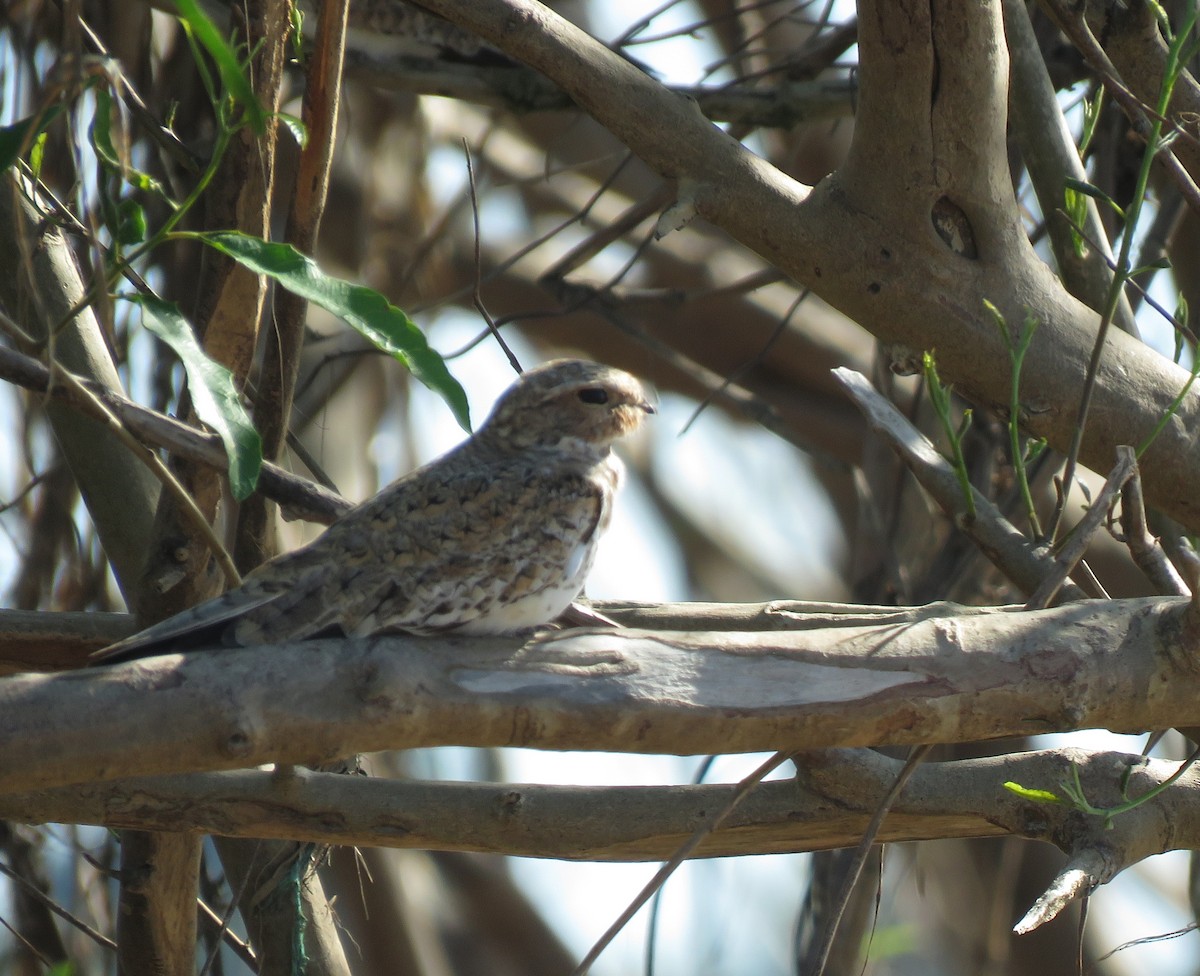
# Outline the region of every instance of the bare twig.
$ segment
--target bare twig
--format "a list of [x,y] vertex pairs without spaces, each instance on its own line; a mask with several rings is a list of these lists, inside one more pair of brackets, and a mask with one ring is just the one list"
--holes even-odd
[[94,412],[123,443],[140,459],[175,499],[185,519],[206,543],[220,566],[230,586],[240,585],[241,577],[225,547],[193,499],[154,452],[147,448],[131,434],[101,400],[71,373],[62,369],[51,370],[52,390],[56,381],[66,384],[79,399],[90,402]]
[[[228,458],[218,435],[197,430],[173,418],[144,407],[116,393],[74,376],[76,383],[56,383],[51,387],[49,368],[36,360],[0,345],[0,378],[27,389],[43,393],[100,418],[104,416],[96,407],[97,401],[119,419],[120,423],[144,442],[222,471],[228,470]],[[268,462],[264,462],[259,479],[259,490],[288,509],[299,512],[312,521],[328,524],[350,508],[351,504],[337,494]],[[81,395],[80,390],[86,391],[90,396]],[[64,376],[60,367],[58,377]]]
[[777,752],[737,784],[736,788],[725,802],[712,814],[656,873],[610,927],[593,946],[570,976],[586,976],[595,961],[643,905],[658,891],[674,871],[686,860],[693,855],[698,848],[728,817],[768,774],[789,759],[791,752]]
[[1148,528],[1139,472],[1136,468],[1122,489],[1121,526],[1125,542],[1135,563],[1152,583],[1157,592],[1181,596],[1189,596],[1190,592],[1155,537],[1151,533]]
[[1051,605],[1069,574],[1074,570],[1086,551],[1096,531],[1104,524],[1122,489],[1137,470],[1136,458],[1132,447],[1122,446],[1117,448],[1118,460],[1100,492],[1055,555],[1053,568],[1038,586],[1026,604],[1027,609],[1042,609]]
[[513,352],[501,335],[498,327],[483,302],[481,286],[482,277],[481,262],[481,237],[477,191],[473,163],[469,146],[464,138],[463,145],[467,168],[473,221],[475,278],[472,294],[474,306],[484,319],[492,336],[505,354],[514,371],[519,374],[523,372],[521,365]]

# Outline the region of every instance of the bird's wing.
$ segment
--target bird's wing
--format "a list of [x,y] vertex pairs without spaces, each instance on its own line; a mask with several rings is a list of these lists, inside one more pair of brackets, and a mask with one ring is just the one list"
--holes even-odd
[[92,654],[90,664],[111,664],[161,653],[170,653],[177,645],[179,650],[195,647],[204,643],[219,646],[229,625],[251,611],[270,604],[282,595],[282,590],[257,587],[250,589],[239,587],[186,610]]

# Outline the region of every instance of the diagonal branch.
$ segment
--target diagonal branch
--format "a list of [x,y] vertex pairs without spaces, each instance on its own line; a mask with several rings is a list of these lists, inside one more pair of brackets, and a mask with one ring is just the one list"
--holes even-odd
[[[80,384],[119,419],[124,426],[143,442],[208,466],[219,471],[228,471],[228,458],[217,434],[201,432],[175,419],[137,404],[114,390],[81,380]],[[292,474],[273,463],[265,462],[260,473],[259,489],[264,495],[312,521],[328,524],[348,510],[351,504],[328,489]],[[94,409],[91,397],[80,396],[72,384],[57,383],[51,387],[49,370],[36,360],[0,345],[0,378],[27,389],[48,394],[51,398],[103,419]]]
[[[685,183],[698,213],[901,351],[936,348],[942,372],[962,394],[983,405],[1004,405],[1008,398],[1007,354],[982,302],[988,298],[1013,322],[1033,310],[1042,324],[1023,369],[1023,388],[1033,391],[1022,405],[1025,428],[1064,452],[1070,443],[1097,322],[1095,313],[1071,297],[1028,245],[1010,188],[996,162],[980,159],[969,146],[954,148],[956,133],[935,103],[941,97],[984,127],[989,143],[1003,133],[1006,81],[999,0],[962,5],[918,31],[904,19],[918,16],[922,5],[865,0],[860,4],[862,103],[881,106],[858,118],[852,161],[812,190],[790,179],[711,124],[700,112],[578,29],[532,0],[422,0],[422,5],[468,28],[555,81],[581,106],[660,174]],[[1186,372],[1123,333],[1109,337],[1102,357],[1081,460],[1097,470],[1106,470],[1119,443],[1143,443],[1188,380]],[[1149,501],[1191,527],[1200,527],[1200,453],[1190,449],[1200,421],[1200,394],[1187,395],[1173,423],[1142,460]],[[937,86],[929,69],[910,83],[904,69],[932,40],[938,55]],[[900,141],[891,155],[859,151],[884,136],[866,130],[886,122]],[[962,92],[951,91],[953,80],[967,78],[981,51],[988,69]],[[922,97],[915,108],[904,101],[912,89]],[[913,125],[894,125],[896,119],[915,112]]]

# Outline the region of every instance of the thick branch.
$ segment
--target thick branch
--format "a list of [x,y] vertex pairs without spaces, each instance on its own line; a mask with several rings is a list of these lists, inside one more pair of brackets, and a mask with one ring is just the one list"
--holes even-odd
[[[542,75],[520,65],[493,65],[459,62],[358,48],[346,51],[346,73],[360,81],[382,89],[436,95],[521,113],[575,109],[575,103],[560,87]],[[858,84],[851,79],[831,78],[808,81],[787,81],[768,88],[716,86],[670,86],[670,90],[695,101],[701,112],[711,120],[752,126],[790,128],[798,125],[827,122],[851,116]]]
[[[669,856],[734,789],[732,785],[609,786],[595,787],[495,783],[403,782],[290,769],[284,774],[251,770],[95,783],[0,799],[0,818],[21,822],[74,822],[149,830],[163,827],[215,835],[349,846],[484,852],[593,861],[659,860]],[[1200,774],[1192,770],[1152,801],[1115,819],[1115,830],[1107,830],[1101,817],[1083,817],[1069,804],[1035,803],[1000,787],[1005,781],[1059,793],[1074,764],[1090,802],[1120,802],[1124,772],[1133,770],[1127,792],[1134,797],[1163,782],[1178,769],[1175,763],[1116,753],[1086,754],[1073,748],[924,765],[916,771],[882,829],[881,842],[1012,835],[1055,843],[1072,853],[1102,836],[1111,842],[1108,862],[1123,867],[1155,852],[1200,845]],[[761,784],[699,849],[699,856],[727,856],[821,850],[853,846],[901,764],[870,750],[827,750],[798,754],[799,777]]]
[[0,793],[131,776],[238,768],[269,762],[318,763],[361,752],[446,744],[687,754],[753,752],[849,745],[953,742],[1095,727],[1129,730],[1200,725],[1200,703],[1187,670],[1194,640],[1188,602],[1177,598],[1079,603],[1047,611],[935,617],[907,625],[880,624],[768,633],[609,630],[554,633],[521,645],[513,640],[373,638],[176,655],[62,675],[19,675],[0,681],[0,741],[21,741],[27,748],[0,754]]
[[[806,630],[832,626],[855,626],[866,623],[895,625],[943,616],[1012,612],[1019,607],[972,607],[936,602],[918,607],[873,606],[797,601],[776,601],[758,604],[695,603],[681,604],[640,604],[610,601],[594,604],[601,614],[627,627],[657,630],[746,631]],[[0,674],[64,670],[86,666],[89,654],[130,635],[138,630],[132,614],[19,611],[0,608]]]
[[[6,243],[0,250],[0,302],[45,349],[47,357],[58,366],[93,381],[99,390],[120,390],[121,384],[93,308],[81,305],[88,293],[67,240],[51,216],[53,211],[34,184],[13,171],[0,177],[0,235]],[[54,432],[78,484],[123,593],[129,595],[148,545],[148,515],[155,507],[160,487],[147,470],[104,424],[53,403],[46,408]]]
[[[1003,46],[998,1],[957,6],[945,17],[918,22],[921,4],[861,3],[862,100],[883,106],[869,118],[860,114],[857,130],[883,124],[914,141],[897,156],[854,150],[851,164],[811,190],[786,177],[712,125],[700,112],[579,30],[530,0],[423,0],[422,5],[472,30],[554,80],[580,105],[662,175],[678,180],[698,212],[889,343],[913,350],[937,348],[940,369],[959,391],[984,405],[1003,406],[1008,401],[1008,355],[982,300],[991,299],[1012,323],[1033,311],[1041,324],[1022,374],[1023,418],[1028,430],[1065,452],[1070,442],[1097,322],[1095,313],[1071,297],[1027,244],[1011,193],[995,160],[985,160],[964,129],[950,125],[949,110],[965,113],[963,124],[984,126],[988,145],[1002,137],[1004,108]],[[1110,337],[1100,368],[1082,460],[1097,471],[1109,469],[1117,444],[1145,441],[1187,379],[1185,372],[1123,333]],[[1200,452],[1193,451],[1200,394],[1192,393],[1143,459],[1147,492],[1153,503],[1193,528],[1200,527]],[[936,84],[930,67],[912,81],[905,71],[910,61],[928,61],[931,42],[938,53]],[[915,106],[904,100],[914,90],[921,97]],[[898,184],[896,172],[911,174],[911,181]],[[894,192],[874,193],[881,182]]]

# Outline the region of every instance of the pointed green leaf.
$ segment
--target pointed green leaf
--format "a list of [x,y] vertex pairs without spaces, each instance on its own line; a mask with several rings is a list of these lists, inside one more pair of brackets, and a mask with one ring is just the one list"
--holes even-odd
[[233,50],[210,19],[204,14],[195,0],[175,0],[175,5],[181,19],[187,23],[193,35],[214,60],[225,88],[246,111],[246,117],[255,133],[260,135],[265,132],[267,116],[256,96],[244,71]]
[[96,108],[90,132],[91,142],[99,160],[109,171],[114,173],[133,187],[165,196],[165,191],[160,183],[152,177],[128,164],[128,151],[119,151],[112,138],[112,117],[115,104],[109,92],[101,87],[96,89]]
[[376,346],[404,364],[417,379],[444,399],[465,431],[471,431],[468,401],[463,388],[450,373],[440,355],[430,348],[422,332],[403,311],[392,305],[379,292],[325,274],[315,262],[290,245],[270,242],[236,232],[208,232],[189,234],[230,257],[251,270],[272,278],[288,290],[340,317]]
[[1009,780],[1002,785],[1008,790],[1021,798],[1041,803],[1063,803],[1062,799],[1050,791],[1028,788]]
[[144,326],[171,347],[182,361],[188,380],[188,388],[198,417],[222,438],[229,461],[228,477],[234,497],[240,502],[254,491],[262,461],[261,440],[242,404],[232,373],[227,368],[208,357],[198,343],[190,324],[173,303],[146,294],[121,294],[123,298],[141,306]]
[[308,143],[308,129],[300,117],[279,111],[277,114],[278,119],[283,123],[295,140],[298,146],[302,149],[306,148]]
[[1063,180],[1065,187],[1090,197],[1105,204],[1124,221],[1126,213],[1111,196],[1094,184],[1068,177]]
[[135,200],[127,198],[121,201],[118,207],[118,223],[116,237],[119,243],[126,246],[140,243],[145,240],[147,232],[147,223],[144,211],[140,204]]
[[30,150],[29,159],[29,164],[32,177],[37,181],[41,178],[45,149],[48,137],[47,133],[43,131],[36,137]]
[[8,126],[0,127],[0,172],[7,170],[17,159],[23,150],[32,146],[37,136],[46,130],[53,121],[63,110],[63,103],[56,103],[43,111]]

